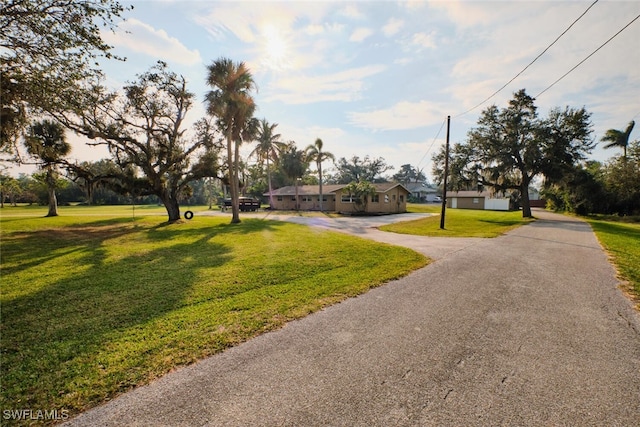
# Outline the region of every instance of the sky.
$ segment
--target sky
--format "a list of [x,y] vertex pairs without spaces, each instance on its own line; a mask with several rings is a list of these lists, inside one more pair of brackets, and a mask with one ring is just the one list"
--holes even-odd
[[[127,58],[126,62],[110,61],[103,63],[108,85],[116,90],[150,68],[158,59],[167,62],[171,70],[184,76],[198,101],[187,117],[194,122],[205,114],[204,96],[210,88],[205,83],[208,65],[222,57],[247,63],[256,83],[257,117],[276,124],[283,141],[294,141],[302,149],[321,137],[325,149],[337,157],[381,157],[397,171],[402,164],[411,164],[431,178],[432,156],[445,143],[447,115],[451,117],[450,143],[463,142],[484,108],[494,104],[503,109],[516,91],[523,89],[536,98],[539,114],[545,118],[552,107],[586,108],[592,115],[594,140],[599,140],[608,128],[624,130],[630,120],[640,121],[640,18],[554,86],[550,86],[640,14],[640,1],[599,1],[532,65],[497,94],[486,100],[527,66],[579,17],[594,1],[292,1],[187,1],[177,0],[121,1],[122,5],[132,4],[135,9],[124,13],[125,20],[117,33],[105,32],[102,37],[114,47],[113,53]],[[76,139],[70,158],[93,160],[106,156],[106,151],[85,147]],[[619,153],[614,149],[605,150],[600,143],[590,157],[601,162]],[[631,139],[640,139],[640,123],[632,132]]]

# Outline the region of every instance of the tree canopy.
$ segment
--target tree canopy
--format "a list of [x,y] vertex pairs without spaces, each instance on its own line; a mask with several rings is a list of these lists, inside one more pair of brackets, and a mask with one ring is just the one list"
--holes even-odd
[[[546,119],[539,118],[534,100],[523,90],[516,92],[506,108],[500,109],[494,105],[483,111],[478,121],[478,126],[469,131],[466,143],[455,144],[451,151],[450,171],[452,186],[457,189],[476,189],[486,187],[496,192],[515,191],[521,198],[524,217],[532,217],[528,191],[533,178],[542,174],[548,182],[560,179],[564,173],[586,158],[595,145],[591,138],[590,114],[583,108],[575,109],[567,107],[563,110],[556,108],[551,111]],[[434,174],[442,182],[444,153],[440,152],[434,158]]]
[[422,171],[413,166],[409,164],[402,164],[398,172],[392,176],[392,181],[404,184],[421,182],[425,182],[427,178]]
[[256,86],[252,76],[244,62],[234,62],[227,58],[220,58],[208,66],[207,84],[213,89],[206,94],[207,112],[217,120],[217,126],[222,132],[226,138],[228,175],[232,205],[232,223],[239,223],[239,179],[240,157],[239,148],[243,141],[250,141],[258,135],[259,121],[253,117],[256,107],[252,94]]
[[323,147],[324,143],[320,138],[317,138],[314,144],[308,145],[305,151],[306,157],[308,162],[315,162],[318,173],[319,189],[319,206],[321,213],[323,210],[323,182],[322,163],[327,160],[335,160],[335,156],[329,152],[323,151]]
[[355,156],[348,160],[343,157],[338,160],[335,165],[337,171],[335,175],[331,178],[330,182],[337,184],[348,184],[352,182],[366,181],[373,182],[382,182],[386,180],[382,174],[394,168],[387,164],[384,159],[380,157],[376,158],[372,158],[368,155],[363,158]]
[[38,162],[39,166],[45,173],[44,180],[48,188],[49,202],[49,210],[47,216],[58,216],[57,201],[55,191],[58,178],[58,164],[71,152],[71,147],[66,139],[65,130],[59,123],[47,120],[35,123],[29,128],[27,137],[25,139],[25,145],[28,153]]
[[205,119],[198,120],[192,133],[188,135],[184,120],[192,106],[194,95],[187,90],[186,79],[168,70],[165,63],[160,62],[148,71],[139,75],[137,81],[131,82],[120,92],[110,92],[102,87],[95,87],[90,97],[80,101],[74,113],[54,113],[55,117],[69,128],[92,139],[92,145],[107,145],[118,170],[111,177],[112,186],[122,192],[138,195],[155,194],[164,204],[170,222],[180,220],[179,198],[188,188],[189,183],[204,177],[215,176],[220,142],[213,125]]
[[269,194],[269,199],[270,205],[273,205],[271,170],[271,161],[277,161],[282,151],[286,148],[286,144],[280,140],[281,135],[274,132],[278,125],[277,123],[271,124],[265,119],[263,118],[260,122],[257,139],[257,145],[250,155],[256,155],[261,166],[263,162],[266,162],[267,182]]
[[0,71],[2,75],[2,101],[0,121],[1,132],[0,147],[5,153],[11,150],[22,130],[27,127],[30,116],[44,112],[68,109],[67,102],[75,97],[69,94],[86,89],[85,83],[101,74],[97,63],[100,58],[113,58],[111,47],[102,40],[101,33],[104,29],[114,31],[127,9],[115,0],[8,0],[0,4]]
[[627,148],[629,144],[630,135],[636,123],[632,120],[624,131],[622,131],[615,129],[611,129],[607,130],[605,134],[601,139],[602,142],[608,142],[603,148],[610,148],[617,147],[623,149],[623,158],[627,158]]
[[376,195],[376,189],[374,185],[367,181],[353,181],[344,187],[344,191],[351,195],[357,212],[362,213],[366,212],[366,208],[370,197]]
[[296,209],[299,209],[298,186],[298,180],[302,178],[308,169],[308,160],[305,151],[297,149],[295,142],[291,141],[281,155],[280,162],[279,161],[280,167],[285,174],[295,185]]

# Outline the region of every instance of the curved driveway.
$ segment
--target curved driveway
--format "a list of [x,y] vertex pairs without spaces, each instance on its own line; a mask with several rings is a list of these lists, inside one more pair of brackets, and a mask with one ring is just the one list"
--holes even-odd
[[[162,378],[73,419],[68,425],[81,426],[163,426],[516,426],[640,426],[640,318],[617,288],[615,273],[587,223],[572,218],[538,211],[539,220],[494,239],[463,239],[443,250],[427,248],[439,245],[439,239],[419,238],[420,251],[435,253],[436,262],[408,276],[331,307]],[[381,240],[414,245],[418,241],[409,236],[392,235]],[[355,226],[355,234],[376,238],[379,232]]]

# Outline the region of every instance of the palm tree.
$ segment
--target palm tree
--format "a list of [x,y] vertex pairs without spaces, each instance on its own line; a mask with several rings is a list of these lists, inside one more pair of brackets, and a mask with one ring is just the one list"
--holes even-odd
[[275,129],[278,125],[277,123],[269,124],[265,119],[261,119],[258,131],[257,145],[250,155],[256,155],[259,161],[266,161],[267,174],[269,193],[269,200],[270,206],[273,206],[272,194],[272,188],[270,164],[270,160],[272,159],[276,161],[282,151],[286,148],[286,143],[279,141],[281,135],[275,133]]
[[257,128],[257,120],[252,117],[256,108],[251,92],[255,87],[255,83],[244,62],[234,63],[231,59],[221,58],[212,63],[208,68],[207,83],[214,89],[206,94],[206,100],[208,104],[208,113],[217,118],[217,125],[225,136],[227,143],[227,159],[232,205],[232,223],[239,223],[239,180],[238,176],[239,162],[239,147],[243,140],[248,140],[252,139]]
[[628,125],[624,132],[619,130],[614,129],[610,129],[606,131],[605,135],[600,140],[604,142],[610,142],[603,148],[622,147],[624,152],[623,157],[625,160],[627,157],[627,148],[629,144],[629,140],[632,129],[634,128],[635,122],[632,120]]
[[323,162],[330,159],[335,161],[335,156],[331,153],[322,151],[323,145],[323,141],[319,138],[317,138],[314,144],[309,145],[305,150],[308,162],[312,162],[315,161],[317,168],[319,179],[319,204],[320,212],[324,211],[323,210],[323,190],[322,167]]
[[287,146],[286,150],[282,154],[280,161],[280,167],[287,177],[294,182],[295,187],[296,211],[300,209],[298,190],[298,180],[303,177],[308,167],[307,157],[304,151],[297,149],[295,142],[291,141]]
[[57,201],[55,191],[58,177],[57,164],[66,156],[71,152],[71,145],[66,141],[65,130],[59,123],[47,120],[42,121],[34,123],[29,129],[25,142],[26,149],[31,156],[37,159],[41,167],[45,172],[45,180],[48,188],[49,198],[49,209],[47,217],[58,216]]

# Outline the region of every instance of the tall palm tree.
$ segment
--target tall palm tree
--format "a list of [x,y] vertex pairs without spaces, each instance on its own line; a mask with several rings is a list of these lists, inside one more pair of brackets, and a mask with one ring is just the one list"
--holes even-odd
[[319,203],[320,211],[323,212],[323,189],[322,166],[323,162],[330,159],[335,161],[335,156],[331,153],[322,151],[323,145],[323,141],[319,138],[317,138],[314,144],[309,145],[305,150],[308,162],[312,162],[315,161],[317,168],[319,179]]
[[214,89],[207,93],[205,98],[208,105],[208,113],[217,118],[217,125],[225,136],[227,143],[227,159],[232,205],[232,223],[239,223],[239,180],[238,176],[239,162],[239,147],[243,140],[249,140],[253,138],[257,125],[257,120],[252,117],[256,108],[251,92],[255,87],[255,83],[244,62],[235,63],[231,60],[226,58],[220,58],[208,66],[207,84]]
[[298,185],[298,180],[302,178],[307,171],[308,165],[307,157],[304,151],[298,150],[294,141],[290,141],[286,148],[283,152],[280,161],[280,167],[287,177],[294,182],[295,188],[296,210],[299,210],[300,206],[299,202]]
[[256,155],[259,161],[266,161],[267,174],[269,193],[269,200],[270,206],[273,206],[272,185],[271,178],[270,161],[272,158],[275,162],[281,153],[286,147],[286,143],[279,140],[281,135],[275,133],[275,129],[278,125],[277,123],[269,124],[266,119],[262,119],[259,125],[257,141],[259,143],[250,155]]
[[47,120],[34,123],[29,129],[28,134],[25,140],[25,146],[28,152],[32,157],[36,158],[42,168],[45,172],[45,180],[48,188],[49,200],[49,208],[47,217],[58,216],[57,201],[55,192],[58,175],[57,166],[63,158],[69,154],[71,150],[71,145],[66,141],[65,130],[59,123]]
[[623,149],[623,158],[626,159],[627,157],[627,148],[629,144],[629,140],[632,129],[634,128],[635,122],[632,120],[628,125],[624,132],[619,130],[614,129],[610,129],[606,131],[605,135],[601,139],[601,141],[609,143],[603,147],[605,148],[620,147],[624,148]]

